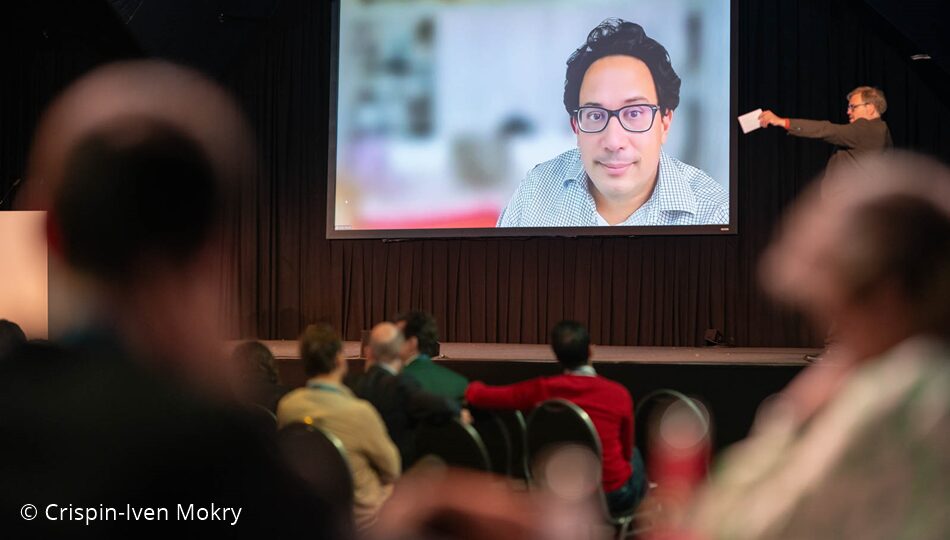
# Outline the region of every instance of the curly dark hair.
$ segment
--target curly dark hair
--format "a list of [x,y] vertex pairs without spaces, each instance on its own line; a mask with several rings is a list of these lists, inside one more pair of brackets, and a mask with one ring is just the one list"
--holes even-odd
[[579,92],[584,76],[592,64],[603,57],[615,55],[624,55],[634,57],[644,62],[650,71],[655,84],[661,113],[665,114],[678,106],[681,80],[674,70],[667,50],[660,43],[647,36],[641,25],[616,18],[607,18],[589,33],[585,43],[575,50],[567,61],[567,66],[563,102],[569,116],[573,116],[579,105]]
[[272,384],[278,384],[278,375],[275,358],[269,348],[258,341],[249,341],[239,344],[232,352],[232,360],[236,364],[243,379],[247,381],[260,382],[266,382]]
[[439,338],[437,324],[434,317],[426,312],[418,311],[409,311],[409,312],[397,314],[394,318],[395,323],[405,322],[403,329],[403,334],[406,340],[416,337],[418,341],[418,348],[421,353],[433,357],[438,356],[439,346],[438,342]]

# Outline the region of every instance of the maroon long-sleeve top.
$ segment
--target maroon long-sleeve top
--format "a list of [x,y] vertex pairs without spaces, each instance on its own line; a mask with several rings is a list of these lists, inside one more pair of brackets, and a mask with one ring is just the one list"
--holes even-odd
[[466,400],[472,406],[489,409],[508,409],[529,410],[544,400],[558,398],[569,400],[582,408],[590,417],[600,437],[603,453],[603,487],[606,492],[611,492],[621,487],[631,475],[630,461],[633,447],[633,402],[628,391],[620,384],[602,377],[569,374],[547,377],[541,377],[506,386],[489,386],[479,382],[470,383],[465,393]]

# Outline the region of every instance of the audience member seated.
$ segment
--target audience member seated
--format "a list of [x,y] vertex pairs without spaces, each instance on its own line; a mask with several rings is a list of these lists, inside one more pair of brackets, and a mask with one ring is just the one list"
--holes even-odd
[[834,320],[837,325],[835,348],[819,362],[801,373],[775,401],[759,413],[751,438],[728,450],[697,502],[688,525],[694,537],[742,539],[781,538],[941,539],[950,537],[950,351],[950,169],[930,159],[906,154],[863,158],[860,167],[827,178],[841,195],[822,199],[815,188],[801,198],[788,215],[781,232],[764,257],[762,271],[764,286],[777,298],[806,312],[821,330]]
[[9,352],[20,345],[26,342],[26,338],[25,334],[19,325],[11,321],[4,319],[0,319],[0,360]]
[[368,368],[364,374],[352,380],[351,385],[357,396],[372,403],[384,420],[390,437],[399,449],[403,464],[408,467],[414,460],[413,442],[417,427],[423,423],[440,423],[458,415],[460,411],[458,403],[441,396],[425,392],[415,379],[401,375],[402,363],[399,355],[405,341],[396,324],[385,322],[374,327],[371,333],[368,354]]
[[249,341],[240,344],[232,351],[232,360],[236,365],[238,372],[238,390],[245,403],[255,404],[275,413],[278,401],[290,390],[279,383],[275,359],[269,348],[257,341]]
[[380,416],[370,403],[357,397],[342,382],[347,370],[342,341],[329,325],[310,325],[300,337],[300,354],[308,380],[305,387],[293,390],[279,401],[277,415],[280,428],[296,421],[315,425],[333,434],[340,439],[346,451],[354,483],[354,512],[358,528],[365,528],[373,523],[380,508],[392,493],[393,485],[400,473],[400,459],[398,450],[387,434],[386,428]]
[[589,333],[581,324],[571,321],[562,321],[552,330],[552,345],[556,356],[564,371],[562,375],[538,378],[511,385],[494,387],[478,382],[470,383],[464,396],[470,406],[491,409],[510,409],[529,410],[542,401],[555,398],[567,399],[584,409],[591,418],[601,440],[603,476],[602,481],[610,509],[616,513],[635,507],[644,496],[647,486],[644,465],[633,439],[633,403],[628,391],[620,384],[597,375],[590,362],[591,350]]
[[438,355],[438,330],[435,319],[429,314],[419,311],[397,315],[395,322],[406,338],[401,354],[404,364],[403,373],[417,380],[425,391],[461,402],[469,381],[463,376],[434,362],[432,358]]
[[[97,68],[64,91],[42,118],[32,150],[26,185],[47,192],[33,200],[49,201],[47,223],[51,259],[59,260],[95,293],[93,319],[58,342],[26,344],[0,364],[0,503],[6,515],[28,503],[37,505],[35,519],[3,519],[5,538],[118,538],[185,530],[245,538],[288,537],[303,529],[326,539],[339,536],[327,514],[327,505],[315,497],[277,460],[275,448],[225,402],[230,383],[216,330],[220,269],[215,263],[222,202],[237,180],[231,166],[249,154],[246,127],[235,103],[214,83],[195,72],[160,61],[136,61]],[[129,509],[166,509],[165,519],[148,521],[125,514]],[[178,517],[178,504],[191,511],[191,521]],[[194,517],[206,512],[212,520],[200,522]]]

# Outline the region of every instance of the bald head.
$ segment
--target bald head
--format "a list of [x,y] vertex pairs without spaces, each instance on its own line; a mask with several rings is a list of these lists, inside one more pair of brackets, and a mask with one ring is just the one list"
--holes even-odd
[[389,364],[400,360],[400,351],[404,342],[403,334],[395,324],[388,322],[384,322],[377,325],[372,329],[370,337],[370,351],[374,360],[381,363]]

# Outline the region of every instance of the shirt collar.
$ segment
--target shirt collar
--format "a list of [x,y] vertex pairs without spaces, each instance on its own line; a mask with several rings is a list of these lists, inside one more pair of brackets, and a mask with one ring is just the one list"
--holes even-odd
[[590,364],[586,364],[572,370],[565,370],[566,375],[567,374],[579,376],[586,376],[593,377],[597,375],[596,371]]
[[432,359],[428,355],[421,353],[419,353],[408,360],[405,364],[406,367],[416,362],[424,362]]
[[[628,225],[635,224],[642,220],[642,216],[653,213],[668,212],[686,212],[692,214],[696,214],[698,210],[698,203],[692,188],[687,177],[682,170],[681,164],[669,156],[661,148],[657,182],[651,197],[620,225]],[[564,187],[583,190],[596,217],[598,216],[594,199],[588,188],[589,178],[585,170],[578,149],[577,154],[577,159],[572,161],[566,168],[564,172]],[[647,221],[652,223],[657,221],[653,219]]]
[[375,364],[381,369],[393,375],[398,375],[398,373],[396,369],[389,365],[384,363],[379,362]]

